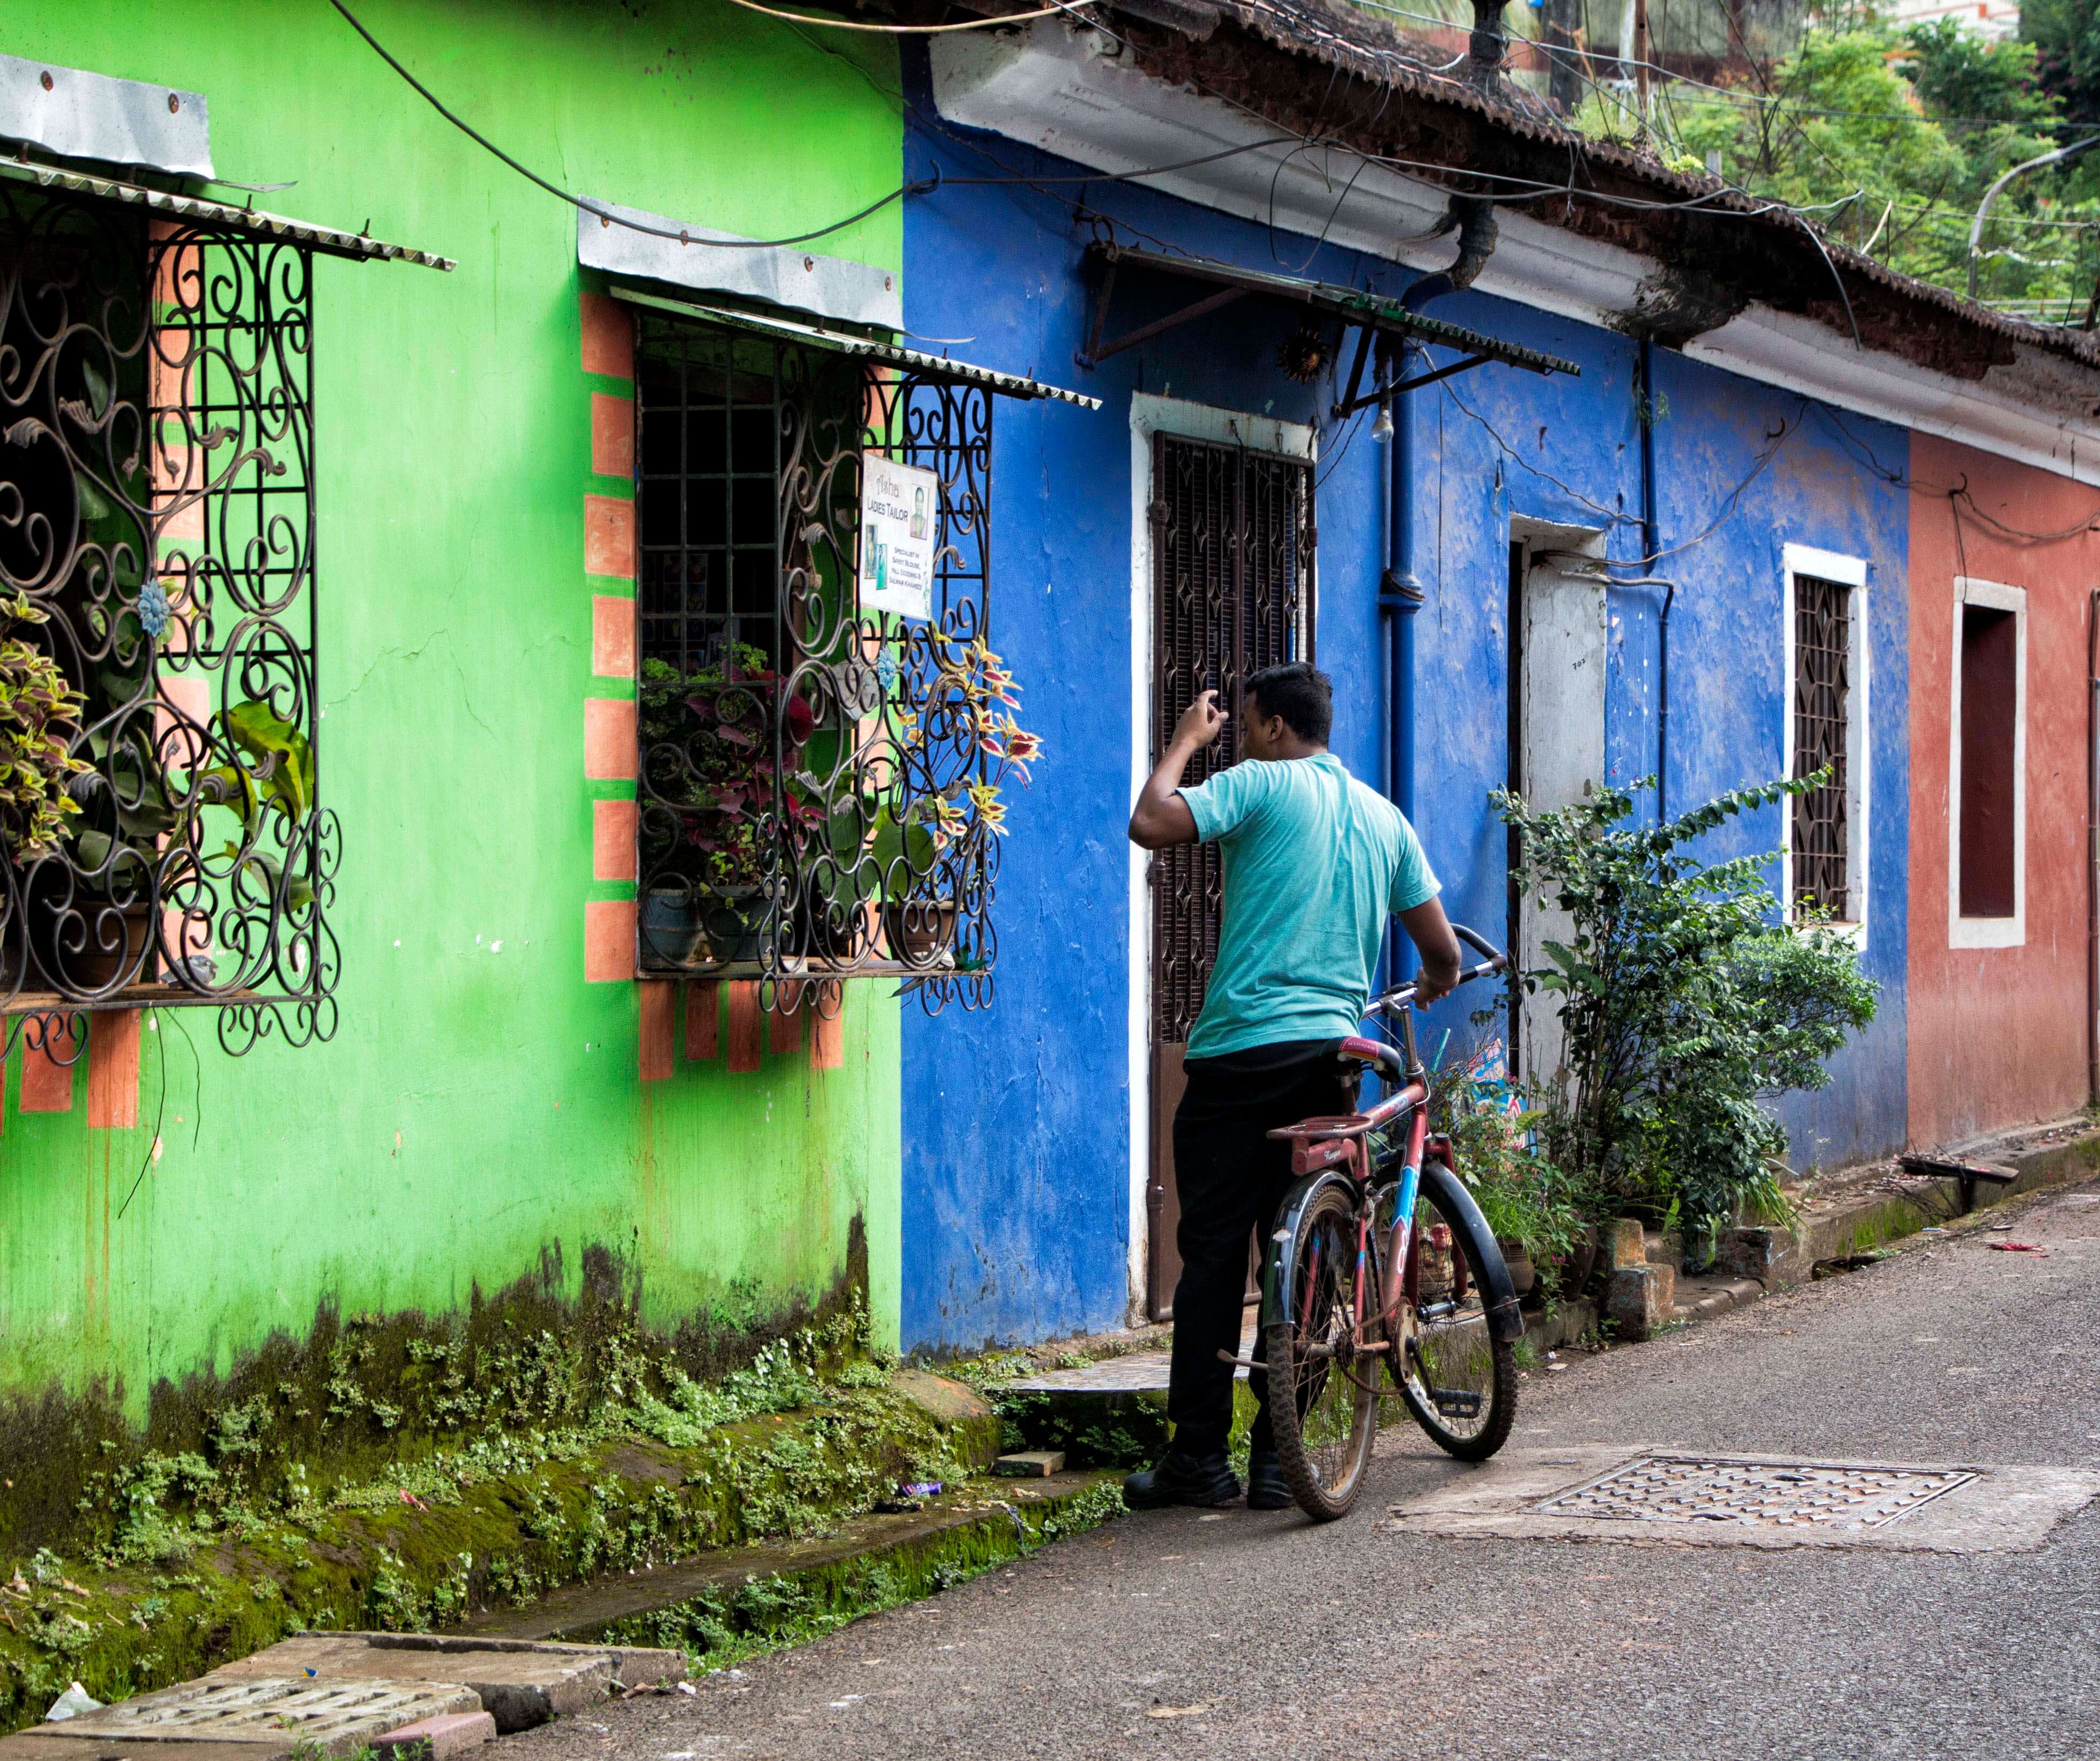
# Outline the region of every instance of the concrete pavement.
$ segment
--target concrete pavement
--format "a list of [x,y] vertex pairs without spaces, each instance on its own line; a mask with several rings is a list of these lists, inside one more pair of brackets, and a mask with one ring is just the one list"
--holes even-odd
[[[1358,1512],[1326,1528],[1284,1514],[1167,1512],[1132,1516],[957,1589],[701,1684],[697,1696],[619,1702],[483,1750],[493,1761],[657,1761],[660,1757],[1137,1757],[1462,1756],[1477,1761],[2003,1758],[2100,1756],[2100,1504],[2064,1520],[2036,1552],[1973,1555],[1440,1538],[1392,1530],[1386,1506],[1436,1483],[1449,1470],[1418,1432],[1392,1426]],[[2100,1185],[2051,1190],[1995,1215],[2013,1229],[1926,1240],[1882,1265],[1805,1287],[1648,1345],[1587,1357],[1526,1380],[1515,1445],[1669,1444],[1716,1451],[2093,1468],[2100,1459]],[[1991,1250],[2007,1238],[2045,1245],[2045,1256]]]

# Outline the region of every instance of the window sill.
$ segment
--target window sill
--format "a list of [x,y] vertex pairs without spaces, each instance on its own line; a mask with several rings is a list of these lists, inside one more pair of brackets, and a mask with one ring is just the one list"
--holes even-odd
[[[944,978],[960,976],[951,956],[945,956],[930,963],[914,965],[893,960],[834,961],[815,959],[790,959],[775,971],[757,960],[680,967],[639,968],[636,976],[641,980],[743,981],[770,978],[783,982],[862,978]],[[976,968],[970,975],[989,974],[991,967]]]
[[297,1003],[307,1000],[297,995],[272,995],[251,990],[208,993],[163,983],[129,986],[105,995],[86,1000],[72,999],[53,991],[24,991],[13,997],[0,999],[0,1017],[163,1008],[242,1006],[274,1002]]
[[1951,950],[2013,948],[2024,947],[2026,940],[2023,916],[2018,916],[2001,918],[1957,917],[1949,921],[1949,947]]

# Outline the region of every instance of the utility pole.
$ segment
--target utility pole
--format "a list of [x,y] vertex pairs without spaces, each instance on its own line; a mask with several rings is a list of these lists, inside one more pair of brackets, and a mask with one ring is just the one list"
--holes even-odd
[[1542,34],[1548,57],[1548,95],[1555,112],[1564,118],[1571,118],[1581,104],[1580,71],[1577,64],[1576,29],[1578,22],[1577,0],[1544,0],[1542,15]]
[[1636,98],[1639,120],[1639,139],[1644,143],[1648,139],[1652,121],[1651,102],[1650,38],[1648,0],[1633,0]]

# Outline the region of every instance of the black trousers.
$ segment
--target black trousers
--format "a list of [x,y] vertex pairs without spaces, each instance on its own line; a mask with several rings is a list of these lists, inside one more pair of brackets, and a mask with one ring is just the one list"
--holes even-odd
[[[1267,1138],[1267,1132],[1308,1117],[1352,1110],[1357,1084],[1336,1058],[1337,1040],[1277,1043],[1186,1063],[1187,1086],[1173,1123],[1173,1145],[1180,1214],[1176,1240],[1183,1266],[1175,1295],[1168,1410],[1176,1448],[1202,1457],[1225,1449],[1232,1419],[1233,1370],[1218,1354],[1239,1351],[1251,1235],[1259,1227],[1264,1252],[1277,1210],[1292,1180],[1290,1145]],[[1251,1439],[1255,1449],[1273,1448],[1264,1375],[1257,1369],[1250,1381],[1261,1406]],[[1255,1357],[1266,1356],[1258,1334]]]

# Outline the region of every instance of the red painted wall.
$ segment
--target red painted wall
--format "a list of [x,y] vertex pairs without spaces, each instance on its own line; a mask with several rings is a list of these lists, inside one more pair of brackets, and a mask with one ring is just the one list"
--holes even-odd
[[[2100,491],[1941,440],[1913,434],[1908,575],[1910,729],[1908,1099],[1909,1140],[1920,1148],[2078,1110],[2088,1101],[2088,627],[2090,591],[2100,586],[2100,532],[2047,541],[2027,536],[2059,533],[2100,515]],[[1958,574],[2025,589],[2027,598],[2024,946],[2003,949],[1948,947],[1950,720],[1957,618],[1954,582]]]

